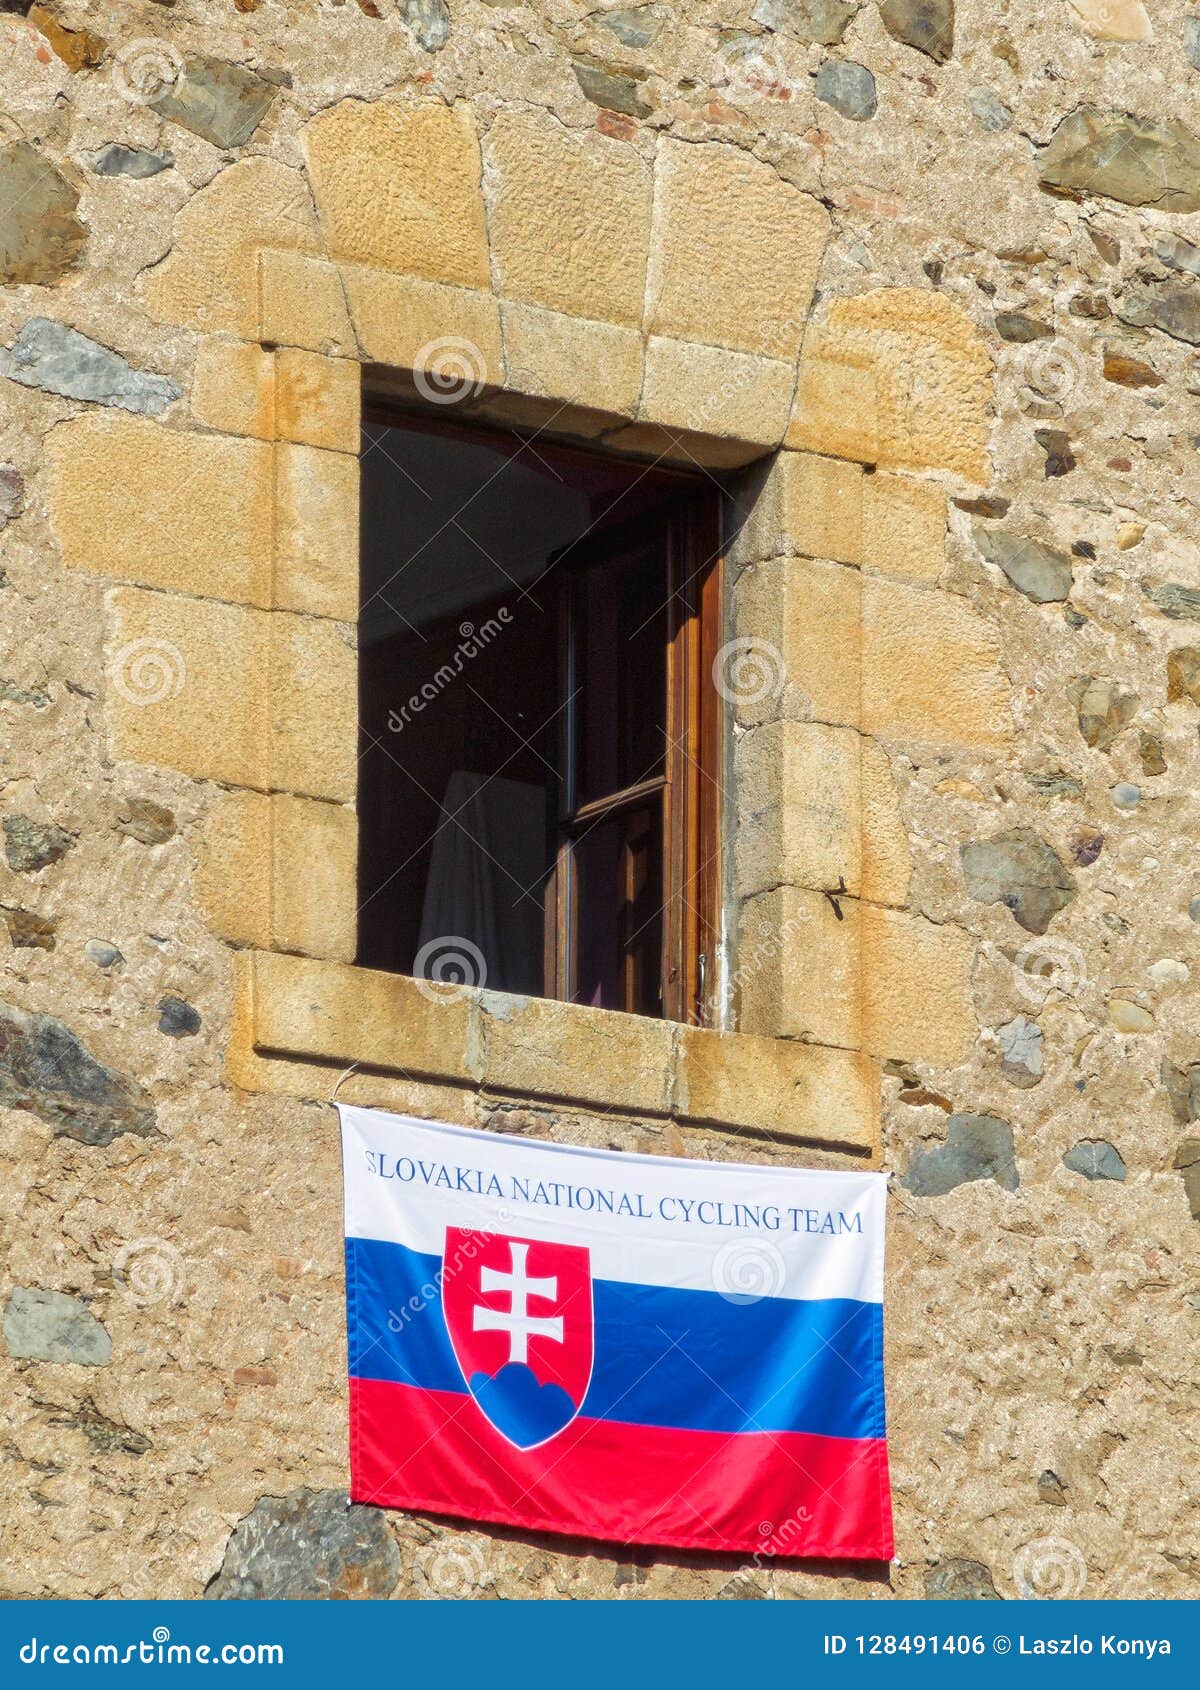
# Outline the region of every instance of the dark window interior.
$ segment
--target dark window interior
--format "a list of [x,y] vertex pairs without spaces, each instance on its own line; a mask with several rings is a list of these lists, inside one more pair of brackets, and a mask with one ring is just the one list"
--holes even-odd
[[698,1019],[693,975],[703,935],[697,913],[716,882],[710,863],[680,824],[685,809],[716,813],[695,767],[697,705],[680,690],[684,666],[700,675],[699,600],[710,590],[718,521],[714,491],[706,481],[505,434],[468,430],[367,407],[362,460],[362,598],[360,623],[359,962],[388,970],[683,1019]]

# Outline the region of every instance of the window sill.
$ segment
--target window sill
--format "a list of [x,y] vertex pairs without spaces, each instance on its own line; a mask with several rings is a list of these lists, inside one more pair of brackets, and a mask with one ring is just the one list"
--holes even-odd
[[[567,1105],[630,1117],[661,1118],[871,1155],[879,1150],[879,1068],[857,1052],[785,1040],[716,1032],[571,1004],[478,990],[436,988],[422,981],[343,964],[268,952],[241,952],[236,959],[235,1018],[229,1057],[230,1079],[242,1088],[328,1100],[339,1073],[351,1067],[381,1078]],[[387,1102],[395,1107],[396,1087],[387,1086]]]

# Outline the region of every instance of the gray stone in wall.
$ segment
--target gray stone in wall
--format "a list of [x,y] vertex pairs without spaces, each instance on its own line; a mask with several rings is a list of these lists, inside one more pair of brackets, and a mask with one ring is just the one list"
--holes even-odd
[[53,284],[80,261],[88,233],[76,214],[80,195],[65,177],[29,143],[21,141],[0,149],[0,283]]
[[1200,69],[1200,18],[1191,15],[1185,20],[1183,30],[1183,39],[1185,52],[1190,62],[1194,68]]
[[1070,558],[1067,554],[1042,542],[1005,530],[992,530],[976,525],[973,532],[976,546],[987,561],[999,567],[1016,589],[1036,603],[1061,602],[1067,600],[1073,585],[1073,570]]
[[166,1036],[176,1038],[194,1036],[200,1031],[201,1017],[194,1007],[178,997],[169,995],[163,997],[158,1004],[159,1015],[158,1030]]
[[925,1596],[931,1600],[1002,1600],[996,1590],[991,1572],[982,1562],[964,1558],[948,1558],[937,1562],[927,1569],[924,1576]]
[[1200,140],[1178,120],[1164,122],[1084,105],[1064,118],[1038,157],[1039,178],[1046,189],[1073,197],[1097,195],[1135,206],[1149,205],[1166,212],[1189,212],[1200,209]]
[[1044,1036],[1037,1022],[1023,1016],[1019,1016],[997,1028],[997,1039],[1002,1057],[1002,1069],[1006,1078],[1018,1088],[1027,1089],[1039,1083],[1044,1073]]
[[661,32],[666,15],[664,6],[653,3],[624,8],[593,15],[590,21],[614,34],[623,45],[639,49],[651,46]]
[[111,143],[98,151],[84,155],[84,161],[93,173],[104,178],[123,177],[146,179],[166,170],[175,162],[170,152],[154,152],[120,143]]
[[1026,344],[1039,340],[1052,339],[1054,332],[1050,326],[1021,312],[1001,311],[995,314],[994,321],[997,332],[1004,341],[1019,344]]
[[758,0],[751,15],[753,20],[774,31],[791,36],[801,41],[829,46],[841,43],[850,22],[857,13],[858,5],[839,0]]
[[968,96],[968,105],[983,131],[990,133],[1001,133],[1011,126],[1013,114],[1010,108],[1001,101],[989,87],[981,84],[971,90]]
[[1173,1118],[1178,1125],[1185,1126],[1200,1119],[1200,1061],[1177,1068],[1164,1056],[1160,1065],[1160,1080],[1164,1088]]
[[60,860],[74,844],[74,836],[56,824],[48,822],[38,822],[22,814],[4,816],[2,823],[5,840],[5,854],[8,865],[14,872],[33,873]]
[[1045,934],[1054,915],[1078,895],[1075,879],[1051,847],[1029,828],[1018,828],[997,835],[988,840],[971,842],[959,847],[965,882],[969,897],[983,903],[1003,902],[1023,929],[1037,935]]
[[602,109],[637,117],[648,117],[653,109],[641,96],[639,78],[622,67],[607,64],[589,55],[581,55],[571,59],[572,67],[579,87],[585,98]]
[[30,1013],[0,1002],[0,1105],[31,1112],[53,1127],[54,1131],[89,1145],[103,1146],[123,1132],[149,1137],[157,1132],[155,1110],[149,1095],[136,1081],[111,1071],[98,1062],[69,1028],[55,1017]]
[[894,39],[923,53],[939,64],[946,62],[952,54],[954,42],[955,11],[954,0],[880,0],[879,11],[884,26]]
[[0,529],[22,512],[24,500],[24,479],[14,465],[0,465]]
[[1192,1220],[1200,1220],[1200,1139],[1186,1139],[1179,1145],[1174,1162],[1174,1167],[1181,1172]]
[[873,117],[877,109],[876,85],[872,73],[864,66],[855,62],[827,59],[821,64],[815,77],[814,90],[816,97],[850,120],[865,121]]
[[413,38],[424,51],[431,53],[439,51],[445,46],[450,34],[450,15],[443,0],[401,0],[400,7],[401,14]]
[[55,320],[33,317],[23,325],[11,349],[0,348],[0,374],[26,386],[76,399],[117,407],[139,414],[158,416],[181,394],[179,385],[169,378],[134,369],[121,355]]
[[1019,1183],[1011,1124],[995,1116],[959,1113],[948,1116],[946,1138],[941,1143],[920,1146],[914,1151],[900,1185],[917,1196],[932,1197],[944,1195],[964,1184],[991,1179],[1008,1191],[1017,1190]]
[[1126,1166],[1116,1147],[1104,1139],[1083,1139],[1063,1155],[1063,1163],[1070,1170],[1081,1175],[1089,1181],[1103,1180],[1124,1181],[1126,1177]]
[[1121,320],[1135,327],[1156,329],[1175,339],[1194,345],[1200,344],[1200,289],[1169,283],[1155,283],[1130,290],[1116,313]]
[[1200,589],[1173,582],[1168,582],[1146,590],[1146,595],[1160,612],[1171,619],[1200,621]]
[[263,1496],[238,1524],[230,1538],[220,1570],[205,1591],[206,1600],[388,1598],[402,1573],[399,1549],[380,1510],[357,1505],[348,1507],[345,1492],[299,1488],[282,1497]]
[[1155,252],[1160,261],[1181,272],[1200,276],[1200,248],[1180,236],[1169,234],[1162,234],[1155,241]]
[[17,1286],[12,1292],[4,1315],[3,1332],[9,1355],[13,1358],[94,1366],[105,1366],[111,1360],[111,1341],[105,1328],[91,1313],[82,1300],[57,1291]]
[[1125,691],[1113,680],[1089,675],[1076,678],[1067,690],[1076,711],[1081,734],[1087,746],[1106,751],[1119,735],[1135,718],[1140,701],[1137,694]]
[[147,104],[157,113],[226,151],[242,146],[249,139],[268,112],[278,92],[277,86],[243,67],[203,54],[188,54],[176,82]]

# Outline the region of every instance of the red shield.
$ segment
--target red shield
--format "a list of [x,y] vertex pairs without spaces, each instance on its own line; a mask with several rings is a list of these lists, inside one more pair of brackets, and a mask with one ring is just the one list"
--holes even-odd
[[469,1392],[492,1425],[517,1448],[533,1448],[559,1433],[580,1410],[590,1381],[593,1361],[593,1307],[589,1251],[583,1247],[447,1227],[444,1250],[442,1301],[449,1338]]

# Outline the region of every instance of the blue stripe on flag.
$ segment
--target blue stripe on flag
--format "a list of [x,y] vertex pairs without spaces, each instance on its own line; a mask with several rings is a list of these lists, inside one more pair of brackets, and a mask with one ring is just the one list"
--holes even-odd
[[[882,1380],[882,1306],[848,1299],[804,1300],[769,1298],[737,1304],[714,1292],[594,1281],[595,1357],[593,1378],[581,1412],[586,1417],[692,1430],[801,1432],[848,1438],[882,1438],[885,1434]],[[445,1328],[436,1280],[443,1260],[390,1243],[349,1237],[346,1242],[349,1319],[349,1373],[354,1377],[393,1381],[426,1389],[461,1393],[466,1389]]]

